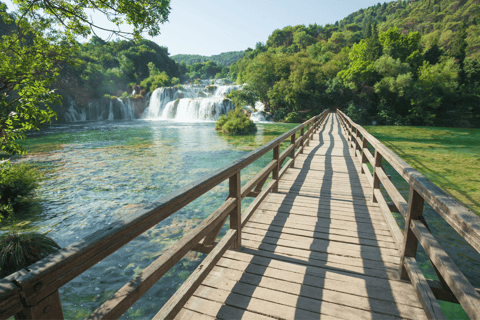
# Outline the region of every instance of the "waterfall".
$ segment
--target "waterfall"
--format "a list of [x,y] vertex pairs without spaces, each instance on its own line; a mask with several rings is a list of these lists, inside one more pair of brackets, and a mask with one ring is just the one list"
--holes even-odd
[[135,118],[134,109],[131,101],[129,100],[125,103],[122,99],[118,98],[114,99],[103,98],[99,100],[89,102],[87,107],[79,107],[75,105],[75,101],[69,97],[69,107],[63,116],[66,122],[84,121],[89,120],[89,121],[102,120],[130,120]]
[[264,111],[264,105],[262,102],[258,101],[255,104],[255,108],[257,111],[252,113],[250,117],[251,120],[255,122],[267,122]]
[[85,121],[87,117],[84,107],[80,109],[80,112],[77,111],[75,101],[69,97],[68,99],[69,107],[67,111],[65,112],[64,116],[66,121],[68,122],[81,121]]
[[200,85],[185,85],[176,87],[158,88],[151,95],[148,107],[143,114],[141,118],[148,119],[159,119],[181,121],[216,121],[222,115],[235,108],[232,102],[225,97],[232,91],[241,89],[240,85],[215,85],[215,83],[224,83],[224,79],[216,79],[221,81],[217,81],[211,84],[211,80],[202,80]]

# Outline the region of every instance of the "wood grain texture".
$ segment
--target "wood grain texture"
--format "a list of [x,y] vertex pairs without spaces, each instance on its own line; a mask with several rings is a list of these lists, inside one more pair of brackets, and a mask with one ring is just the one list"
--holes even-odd
[[439,271],[457,299],[460,303],[465,311],[472,320],[476,320],[480,319],[480,296],[460,270],[427,229],[421,221],[417,220],[412,220],[410,224],[410,228],[424,249],[430,259]]
[[91,314],[87,319],[119,318],[124,313],[149,289],[166,273],[207,234],[216,226],[216,222],[222,221],[224,217],[228,215],[236,205],[236,199],[232,198],[228,198],[219,208],[193,230],[188,233],[180,240],[140,273],[118,291],[114,295]]
[[174,319],[194,292],[208,275],[223,254],[234,241],[236,237],[237,230],[230,229],[225,235],[219,243],[194,271],[162,308],[154,317],[153,320]]
[[407,271],[409,277],[416,291],[418,297],[428,318],[432,320],[447,320],[441,308],[427,283],[425,278],[421,270],[418,266],[414,257],[408,257],[404,259],[404,264]]
[[355,123],[342,112],[339,109],[336,113],[353,127],[357,128],[368,141],[402,177],[412,185],[426,202],[435,210],[475,249],[480,253],[480,218],[464,206],[451,196],[445,192],[416,170],[365,130],[365,129]]

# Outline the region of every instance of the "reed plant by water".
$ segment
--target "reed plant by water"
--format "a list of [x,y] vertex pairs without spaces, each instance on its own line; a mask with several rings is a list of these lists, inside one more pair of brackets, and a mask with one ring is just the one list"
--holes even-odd
[[0,236],[0,278],[3,278],[36,262],[61,248],[49,237],[43,234],[34,232],[29,232],[19,233],[14,231],[14,232],[4,234]]

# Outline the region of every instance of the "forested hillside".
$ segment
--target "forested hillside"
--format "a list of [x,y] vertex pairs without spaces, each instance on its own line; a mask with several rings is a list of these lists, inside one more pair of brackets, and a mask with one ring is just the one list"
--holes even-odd
[[265,105],[266,109],[280,119],[300,113],[308,117],[318,113],[324,108],[332,106],[344,108],[353,119],[362,123],[394,124],[480,126],[480,70],[479,55],[480,29],[477,25],[480,11],[479,1],[424,0],[420,1],[402,1],[380,4],[351,14],[341,21],[331,25],[289,26],[273,32],[264,44],[258,44],[254,50],[247,51],[241,60],[230,67],[230,76],[238,83],[249,83],[244,91],[231,95],[237,104],[249,103],[252,99],[260,99]]
[[218,55],[206,56],[199,55],[181,54],[175,55],[170,57],[178,63],[184,61],[186,65],[191,65],[197,63],[212,61],[218,65],[225,66],[229,66],[234,63],[244,55],[244,51],[233,51],[229,52],[222,53]]
[[133,84],[143,84],[146,90],[179,82],[180,75],[178,66],[173,60],[169,58],[168,49],[148,40],[142,40],[137,43],[126,40],[105,42],[93,36],[89,42],[81,45],[78,55],[79,62],[77,66],[64,66],[56,85],[60,89],[66,89],[74,98],[77,104],[85,105],[89,100],[101,97],[106,94],[120,96],[131,92]]

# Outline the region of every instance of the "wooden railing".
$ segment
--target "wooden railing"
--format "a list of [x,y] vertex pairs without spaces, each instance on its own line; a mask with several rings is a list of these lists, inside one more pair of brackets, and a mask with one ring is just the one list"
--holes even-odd
[[[460,303],[471,319],[480,319],[480,290],[474,288],[448,255],[435,239],[422,215],[425,201],[474,248],[480,253],[480,218],[434,184],[380,142],[359,125],[355,123],[341,111],[337,109],[337,114],[340,119],[349,143],[361,165],[361,173],[365,175],[372,186],[372,201],[378,203],[385,217],[401,255],[399,275],[402,280],[410,280],[414,286],[429,319],[446,319],[436,299],[453,302]],[[410,185],[409,201],[405,200],[386,174],[382,166],[382,159],[388,162]],[[422,245],[440,281],[426,280],[417,264],[415,259],[418,243]],[[403,234],[391,212],[400,212],[405,220],[405,227]],[[381,183],[394,203],[387,203],[384,198],[380,189]],[[367,142],[376,150],[374,156],[370,151]],[[369,171],[367,160],[373,168],[373,174]]]
[[[289,167],[293,166],[295,158],[301,153],[330,111],[325,111],[245,156],[162,198],[148,207],[138,211],[129,219],[104,228],[42,260],[5,278],[0,281],[0,319],[5,319],[13,315],[18,319],[63,319],[62,309],[58,289],[132,240],[187,205],[224,181],[229,179],[229,195],[226,201],[212,214],[186,235],[122,288],[90,315],[87,319],[118,318],[124,313],[151,287],[191,250],[209,253],[204,260],[156,315],[154,319],[171,319],[175,316],[228,248],[237,249],[241,247],[241,230],[261,202],[269,193],[278,191],[278,182]],[[273,160],[241,188],[241,170],[260,158],[273,148]],[[230,229],[217,244],[215,241],[228,217],[230,217]],[[241,201],[247,196],[256,198],[241,216]],[[280,143],[290,138],[291,143],[280,155]],[[263,187],[271,172],[272,181]],[[290,159],[282,166],[283,162],[289,155]],[[299,130],[300,136],[295,138]]]

